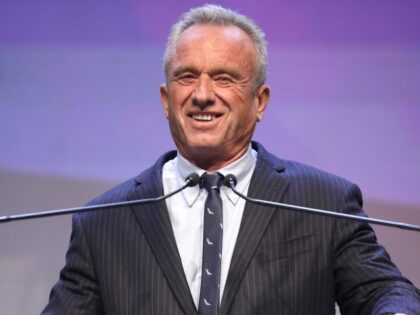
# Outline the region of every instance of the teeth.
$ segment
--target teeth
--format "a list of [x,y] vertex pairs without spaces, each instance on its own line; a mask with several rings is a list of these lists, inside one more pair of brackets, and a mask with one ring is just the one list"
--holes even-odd
[[210,121],[216,118],[216,116],[214,115],[207,115],[197,114],[193,114],[193,119],[203,121]]

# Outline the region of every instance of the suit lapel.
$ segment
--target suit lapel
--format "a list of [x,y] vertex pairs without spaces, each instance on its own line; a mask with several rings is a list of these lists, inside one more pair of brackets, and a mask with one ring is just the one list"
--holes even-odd
[[[227,280],[223,295],[221,306],[221,314],[228,314],[236,293],[248,267],[248,266],[256,251],[262,237],[276,208],[264,207],[247,202],[246,203],[240,229],[232,258]],[[258,151],[258,159],[248,192],[248,196],[261,199],[279,202],[284,194],[288,186],[288,182],[283,173],[284,167],[282,162],[268,153],[259,145],[254,143]]]
[[[195,314],[197,313],[184,272],[180,256],[177,247],[165,201],[154,203],[139,206],[133,206],[132,208],[139,223],[162,270],[173,293],[178,301],[180,306],[186,314]],[[138,185],[136,193],[129,197],[135,199],[155,197],[163,194],[162,177],[162,167],[165,162],[174,156],[172,151],[171,154],[163,156],[152,168],[146,171],[136,179]]]

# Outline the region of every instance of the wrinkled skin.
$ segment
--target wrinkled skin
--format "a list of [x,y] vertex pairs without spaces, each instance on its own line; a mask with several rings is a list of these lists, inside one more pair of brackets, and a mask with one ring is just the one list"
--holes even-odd
[[180,153],[187,159],[194,164],[209,171],[215,171],[237,159],[246,152],[257,122],[261,120],[270,96],[269,89],[265,84],[255,89],[254,82],[256,51],[253,43],[245,32],[234,26],[194,25],[184,31],[175,44],[174,53],[170,59],[167,74],[167,82],[160,87],[161,101],[165,115],[168,120],[173,139]]

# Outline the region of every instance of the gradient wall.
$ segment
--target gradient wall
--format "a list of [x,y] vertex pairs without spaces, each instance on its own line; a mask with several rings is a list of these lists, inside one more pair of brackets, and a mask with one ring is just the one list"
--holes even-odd
[[[81,205],[115,184],[137,174],[152,163],[163,151],[174,148],[159,102],[159,86],[163,81],[161,60],[168,29],[183,11],[207,1],[150,2],[134,0],[55,1],[1,0],[0,5],[0,215]],[[420,167],[420,88],[420,2],[413,0],[351,1],[231,1],[217,2],[253,17],[266,31],[270,52],[268,82],[272,90],[272,99],[263,121],[258,126],[255,138],[280,157],[302,161],[347,178],[362,186],[368,215],[420,224]],[[64,257],[70,234],[70,216],[0,225],[0,314],[31,314],[40,312],[64,262]],[[379,238],[403,272],[419,287],[420,234],[375,226]]]

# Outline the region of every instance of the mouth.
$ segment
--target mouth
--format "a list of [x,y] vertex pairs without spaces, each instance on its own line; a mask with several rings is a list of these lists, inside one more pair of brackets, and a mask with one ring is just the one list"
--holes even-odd
[[199,121],[211,121],[215,119],[216,117],[216,115],[202,114],[193,114],[192,117],[194,120]]
[[201,122],[209,122],[214,120],[221,116],[221,114],[216,114],[204,113],[206,114],[200,113],[201,114],[191,113],[193,114],[189,114],[189,115],[193,120]]

